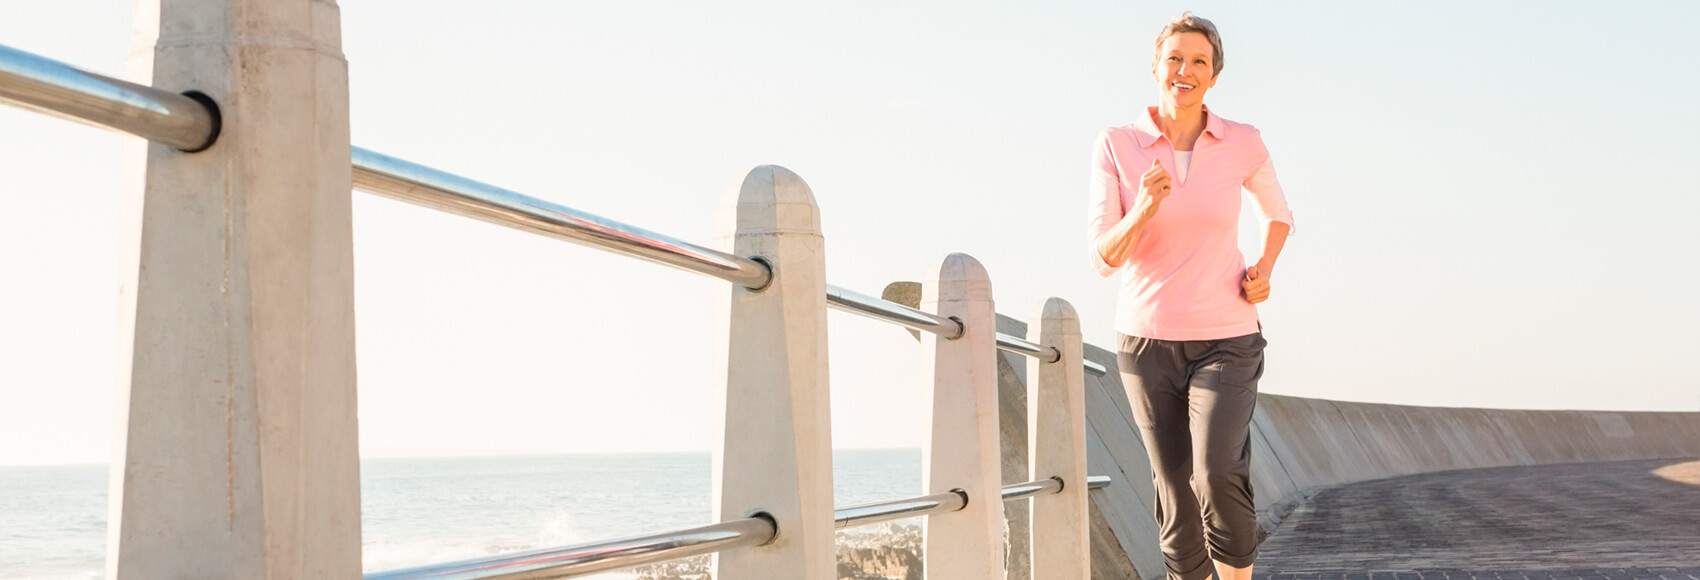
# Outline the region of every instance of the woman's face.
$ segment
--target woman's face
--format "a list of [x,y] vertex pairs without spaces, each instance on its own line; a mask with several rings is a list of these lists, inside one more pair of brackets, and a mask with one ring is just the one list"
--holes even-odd
[[1214,51],[1209,41],[1202,33],[1186,32],[1169,36],[1158,46],[1153,68],[1153,75],[1159,85],[1164,101],[1179,108],[1192,108],[1201,104],[1207,90],[1213,87],[1216,81],[1213,67]]

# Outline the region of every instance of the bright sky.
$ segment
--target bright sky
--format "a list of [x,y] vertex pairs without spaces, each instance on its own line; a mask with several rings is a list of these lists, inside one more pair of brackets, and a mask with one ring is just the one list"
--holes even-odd
[[[721,189],[752,164],[781,163],[809,181],[822,208],[831,283],[875,295],[890,280],[924,280],[946,252],[969,252],[989,267],[1001,312],[1025,318],[1045,296],[1064,296],[1084,315],[1088,342],[1112,347],[1113,282],[1093,275],[1083,258],[1086,167],[1093,137],[1103,126],[1125,124],[1156,98],[1148,66],[1153,34],[1183,9],[1213,19],[1224,33],[1226,71],[1206,100],[1218,114],[1262,128],[1299,223],[1261,310],[1271,345],[1264,392],[1350,400],[1449,406],[1693,411],[1700,408],[1699,282],[1700,76],[1694,73],[1700,5],[1690,2],[1085,2],[1012,8],[986,2],[496,2],[360,0],[341,2],[356,144],[692,241],[710,242]],[[712,425],[714,280],[358,193],[355,200],[361,446],[369,453],[558,452],[707,449]],[[0,464],[106,462],[111,437],[122,136],[0,106]],[[843,313],[830,314],[835,443],[841,447],[920,446],[926,393],[917,344],[902,330]],[[0,43],[117,76],[130,49],[128,0],[0,0]]]

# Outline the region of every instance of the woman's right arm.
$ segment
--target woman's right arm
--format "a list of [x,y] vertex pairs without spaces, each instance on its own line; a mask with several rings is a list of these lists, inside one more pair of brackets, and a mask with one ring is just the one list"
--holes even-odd
[[1102,276],[1108,276],[1124,265],[1131,256],[1145,227],[1154,216],[1163,200],[1170,192],[1170,176],[1155,159],[1141,177],[1140,193],[1136,196],[1135,206],[1124,211],[1121,203],[1120,184],[1120,171],[1109,148],[1109,139],[1106,131],[1094,152],[1089,225],[1093,268]]

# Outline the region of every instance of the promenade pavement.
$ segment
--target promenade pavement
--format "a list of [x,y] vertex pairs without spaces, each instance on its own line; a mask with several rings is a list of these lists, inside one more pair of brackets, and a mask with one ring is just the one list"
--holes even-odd
[[1258,580],[1373,580],[1552,579],[1606,580],[1629,579],[1700,580],[1700,460],[1660,460],[1497,468],[1432,473],[1350,484],[1322,491],[1296,508],[1264,543],[1254,576]]

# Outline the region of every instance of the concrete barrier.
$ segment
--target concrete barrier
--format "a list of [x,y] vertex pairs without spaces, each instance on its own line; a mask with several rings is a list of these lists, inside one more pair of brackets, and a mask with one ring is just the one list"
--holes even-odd
[[1700,413],[1668,412],[1550,411],[1420,407],[1330,401],[1263,394],[1254,419],[1254,482],[1261,519],[1269,531],[1291,505],[1328,486],[1427,472],[1495,467],[1644,459],[1700,457]]
[[[1263,394],[1253,417],[1253,484],[1260,525],[1270,533],[1295,506],[1325,487],[1434,471],[1583,462],[1700,457],[1700,412],[1544,411],[1422,407],[1335,401]],[[1113,477],[1112,485],[1091,494],[1092,578],[1155,579],[1165,577],[1152,510],[1154,492],[1147,457],[1116,367],[1115,352],[1085,344],[1083,356],[1112,370],[1106,377],[1086,376],[1088,472]],[[1025,457],[1026,424],[1008,417],[1026,404],[1020,361],[1013,358],[1000,365],[1005,458]],[[1025,333],[1023,322],[1000,315],[999,330],[1013,334]]]

